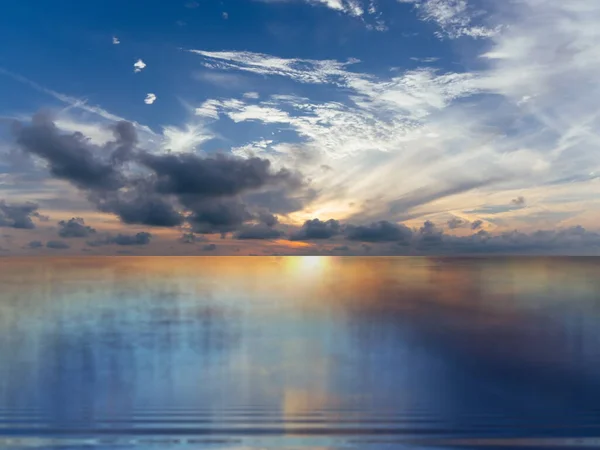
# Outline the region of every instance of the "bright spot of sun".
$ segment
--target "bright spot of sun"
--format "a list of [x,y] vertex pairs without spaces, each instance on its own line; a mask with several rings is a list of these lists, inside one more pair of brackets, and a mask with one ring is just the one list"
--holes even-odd
[[297,256],[299,257],[287,258],[287,262],[293,274],[299,277],[304,278],[308,276],[320,276],[328,266],[328,258],[319,256]]

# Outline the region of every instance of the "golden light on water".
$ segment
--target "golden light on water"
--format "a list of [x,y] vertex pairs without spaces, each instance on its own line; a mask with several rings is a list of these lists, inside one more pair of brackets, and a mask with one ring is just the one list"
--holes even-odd
[[300,257],[286,258],[286,264],[291,273],[297,276],[303,277],[308,276],[321,276],[328,267],[329,265],[329,257],[317,256],[302,256]]

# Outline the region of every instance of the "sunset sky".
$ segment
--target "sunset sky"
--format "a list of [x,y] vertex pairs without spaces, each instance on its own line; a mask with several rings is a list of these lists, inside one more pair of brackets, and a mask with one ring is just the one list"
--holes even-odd
[[0,255],[117,254],[164,255],[385,255],[522,253],[527,254],[600,254],[600,151],[600,83],[600,3],[596,0],[127,0],[54,1],[4,0],[0,6],[0,184]]

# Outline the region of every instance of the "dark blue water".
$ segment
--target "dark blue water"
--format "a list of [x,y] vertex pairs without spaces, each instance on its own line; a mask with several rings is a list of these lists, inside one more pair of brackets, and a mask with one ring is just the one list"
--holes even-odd
[[183,448],[244,449],[538,448],[600,448],[600,258],[515,258],[481,259],[271,257],[205,258],[121,258],[0,259],[0,448],[178,449]]

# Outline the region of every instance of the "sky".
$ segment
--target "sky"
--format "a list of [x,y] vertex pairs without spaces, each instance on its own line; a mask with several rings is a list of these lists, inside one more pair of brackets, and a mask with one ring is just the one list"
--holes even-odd
[[4,0],[0,10],[0,116],[0,255],[115,254],[166,255],[275,255],[600,254],[598,133],[600,5],[596,0],[201,0],[62,1]]

